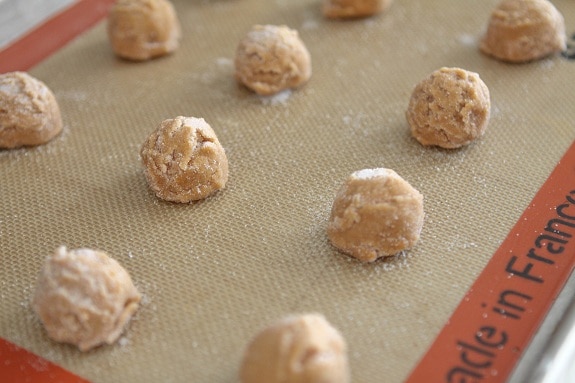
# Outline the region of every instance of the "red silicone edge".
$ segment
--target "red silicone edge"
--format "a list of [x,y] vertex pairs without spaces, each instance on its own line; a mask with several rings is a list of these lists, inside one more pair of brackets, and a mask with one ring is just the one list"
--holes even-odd
[[561,159],[522,215],[462,300],[427,352],[413,370],[406,383],[433,382],[467,382],[500,383],[506,382],[517,362],[540,326],[551,306],[564,286],[575,266],[575,141]]

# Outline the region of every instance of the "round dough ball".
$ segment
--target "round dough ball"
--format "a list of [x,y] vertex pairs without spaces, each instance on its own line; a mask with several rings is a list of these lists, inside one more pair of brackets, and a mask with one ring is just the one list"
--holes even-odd
[[391,4],[393,0],[323,0],[322,7],[322,12],[325,17],[330,18],[337,18],[341,19],[356,18],[371,16],[382,12],[388,8]]
[[350,383],[350,376],[347,355],[347,347],[344,339],[338,331],[322,316],[318,314],[306,314],[297,316],[290,316],[266,328],[256,335],[245,351],[240,373],[240,383],[308,383],[313,382]]
[[48,257],[40,273],[32,303],[32,307],[42,322],[50,338],[56,341],[74,344],[83,352],[105,343],[112,344],[117,340],[133,314],[137,309],[141,296],[134,286],[128,273],[119,263],[102,252],[89,249],[68,250],[64,247],[59,247],[53,255]]
[[467,145],[484,134],[489,121],[491,104],[489,90],[478,74],[458,68],[441,68],[417,84],[412,93],[406,115],[412,134],[422,145],[435,146],[451,149]]
[[146,178],[150,187],[159,198],[169,201],[184,203],[203,199],[219,190],[224,188],[228,178],[228,162],[225,152],[210,125],[200,118],[178,116],[177,118],[164,120],[157,129],[151,133],[143,145],[140,152]]
[[236,50],[235,63],[235,75],[237,80],[248,88],[261,95],[271,95],[287,89],[297,88],[307,82],[311,76],[311,60],[309,52],[300,38],[297,31],[284,26],[264,25],[255,25],[240,42]]
[[364,262],[374,262],[378,257],[392,256],[401,251],[412,248],[419,239],[424,220],[423,201],[422,195],[392,169],[377,168],[357,171],[351,174],[339,190],[333,203],[327,229],[328,236],[332,244],[342,251]]
[[134,61],[142,61],[165,55],[173,52],[178,48],[181,35],[181,28],[172,3],[168,0],[118,0],[111,8],[108,18],[108,35],[113,50],[117,56]]
[[486,33],[480,44],[480,50],[486,54],[502,61],[518,63],[540,59],[556,52],[560,52],[566,49],[566,36],[563,16],[548,0],[503,0],[494,10],[491,15]]
[[33,146],[43,144],[51,140],[62,131],[62,121],[59,107],[54,95],[44,83],[24,72],[10,72],[0,75],[0,148],[15,148],[23,146]]

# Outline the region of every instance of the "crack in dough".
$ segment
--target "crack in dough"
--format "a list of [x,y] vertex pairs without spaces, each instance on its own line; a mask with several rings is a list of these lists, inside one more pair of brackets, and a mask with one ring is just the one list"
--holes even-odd
[[255,25],[240,42],[236,50],[235,63],[235,76],[238,82],[260,95],[272,95],[287,89],[291,89],[299,87],[306,83],[311,76],[311,57],[303,42],[299,37],[298,32],[285,26],[265,25]]
[[334,200],[327,228],[327,235],[333,245],[343,252],[365,262],[372,262],[381,257],[392,256],[404,250],[412,248],[419,239],[424,220],[423,199],[421,194],[393,170],[384,168],[358,170],[350,175],[338,191]]
[[212,128],[201,118],[179,116],[173,119],[168,119],[162,122],[156,130],[150,134],[142,146],[140,152],[141,159],[144,166],[144,173],[149,186],[159,198],[174,202],[186,203],[203,199],[224,188],[228,179],[228,161],[224,150]]
[[128,272],[116,261],[103,252],[89,249],[68,250],[61,245],[52,256],[47,257],[38,279],[36,288],[32,301],[32,307],[39,317],[49,337],[55,341],[73,344],[83,352],[104,344],[112,344],[117,340],[139,305],[141,296],[133,284]]
[[24,72],[17,72],[0,74],[0,147],[9,149],[24,146],[34,146],[44,144],[56,137],[62,130],[63,126],[60,109],[55,97],[46,84]]
[[484,134],[489,121],[491,104],[489,90],[478,74],[458,68],[448,68],[444,67],[434,72],[415,86],[412,92],[406,114],[406,118],[409,124],[412,136],[425,146],[437,146],[449,149],[458,148],[469,144]]

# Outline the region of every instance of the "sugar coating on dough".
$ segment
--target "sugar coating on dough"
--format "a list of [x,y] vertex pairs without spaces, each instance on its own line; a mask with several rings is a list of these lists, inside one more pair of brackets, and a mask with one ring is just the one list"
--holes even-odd
[[144,168],[144,173],[150,187],[159,198],[174,202],[187,203],[205,198],[219,190],[224,188],[228,178],[228,161],[224,150],[211,126],[203,118],[187,117],[180,116],[173,119],[168,119],[162,122],[156,130],[152,132],[142,146],[140,153]]
[[271,95],[287,89],[291,89],[299,87],[306,83],[311,76],[311,57],[306,47],[296,31],[285,26],[265,25],[255,25],[237,45],[235,60],[235,77],[239,82],[260,95]]
[[23,146],[33,146],[47,143],[62,131],[62,122],[60,110],[56,98],[46,84],[24,72],[11,72],[0,75],[0,148],[15,148]]
[[113,50],[117,56],[134,61],[142,61],[165,55],[174,52],[179,46],[181,35],[181,28],[174,8],[170,0],[118,0],[111,8],[108,17],[107,32]]
[[438,146],[449,149],[458,148],[469,144],[484,134],[489,121],[491,104],[489,90],[478,74],[458,68],[444,68],[435,71],[425,79],[418,83],[412,92],[406,114],[412,135],[424,146]]
[[103,344],[112,344],[117,340],[137,308],[141,298],[128,273],[118,262],[102,252],[89,249],[68,250],[62,246],[47,258],[40,273],[32,302],[32,307],[39,317],[51,339],[75,345],[83,352]]
[[548,0],[503,0],[492,12],[486,32],[480,43],[480,50],[486,54],[502,61],[518,63],[536,60],[566,49],[566,37],[564,19],[561,13]]
[[341,334],[321,314],[305,314],[290,316],[285,318],[259,332],[245,350],[240,372],[240,383],[308,383],[313,382],[350,383],[350,375],[347,354],[347,345]]
[[393,0],[323,0],[322,5],[322,12],[325,17],[337,19],[344,19],[366,17],[380,13],[387,9],[391,4]]
[[391,256],[413,247],[419,239],[424,220],[423,197],[419,192],[393,170],[385,168],[358,170],[349,176],[338,191],[334,200],[327,228],[327,235],[333,245],[340,250],[364,262],[372,262],[381,257]]

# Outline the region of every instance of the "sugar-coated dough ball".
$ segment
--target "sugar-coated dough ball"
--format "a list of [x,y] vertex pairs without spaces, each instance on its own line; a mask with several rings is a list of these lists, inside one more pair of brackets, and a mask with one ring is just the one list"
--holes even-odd
[[44,83],[24,72],[10,72],[0,75],[0,148],[14,148],[24,146],[33,146],[43,144],[49,141],[61,132],[63,126],[59,106],[53,93]]
[[50,338],[56,341],[76,345],[82,352],[103,344],[112,344],[117,340],[138,306],[141,296],[134,286],[128,273],[119,263],[102,252],[89,249],[68,250],[64,247],[59,247],[55,253],[47,258],[40,273],[32,303],[32,307],[42,322]]
[[393,170],[384,168],[358,170],[349,176],[337,193],[333,203],[327,229],[328,237],[333,245],[345,253],[365,262],[371,262],[380,257],[391,256],[408,249],[412,248],[419,239],[424,220],[423,199],[421,194]]
[[480,44],[481,51],[502,61],[518,63],[536,60],[566,49],[566,36],[563,16],[548,0],[503,0],[492,12],[488,25],[487,31]]
[[165,55],[174,52],[179,46],[181,35],[181,27],[172,3],[168,0],[117,0],[110,10],[108,18],[108,35],[113,50],[117,56],[134,61],[142,61]]
[[322,7],[323,15],[328,18],[338,18],[342,19],[353,18],[357,18],[371,16],[382,12],[388,8],[391,4],[393,0],[323,0]]
[[287,89],[297,88],[307,82],[311,75],[311,60],[309,52],[296,31],[285,26],[265,25],[255,25],[240,42],[236,50],[235,63],[235,74],[238,81],[260,95],[271,95]]
[[469,144],[484,134],[489,121],[491,104],[489,90],[478,74],[458,68],[440,68],[416,85],[412,93],[406,115],[412,134],[423,146],[437,146],[450,149],[457,148]]
[[151,133],[143,145],[140,152],[146,178],[150,187],[159,198],[169,201],[184,203],[203,199],[225,187],[228,177],[228,161],[224,150],[211,126],[200,118],[178,116],[177,118],[164,120],[157,129]]
[[343,336],[320,314],[304,314],[285,318],[259,332],[245,350],[240,372],[240,383],[350,383],[350,376],[347,355],[347,347]]

